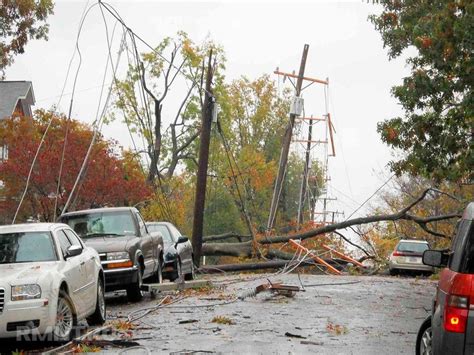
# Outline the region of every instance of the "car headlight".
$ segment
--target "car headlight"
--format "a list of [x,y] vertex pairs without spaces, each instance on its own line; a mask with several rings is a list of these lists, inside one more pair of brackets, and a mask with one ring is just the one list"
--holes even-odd
[[118,260],[129,259],[129,253],[127,252],[110,252],[112,253],[107,253],[107,260],[110,261]]
[[12,286],[11,291],[11,300],[13,301],[33,299],[37,299],[41,297],[41,288],[39,285],[35,284],[28,284],[24,285],[20,285]]

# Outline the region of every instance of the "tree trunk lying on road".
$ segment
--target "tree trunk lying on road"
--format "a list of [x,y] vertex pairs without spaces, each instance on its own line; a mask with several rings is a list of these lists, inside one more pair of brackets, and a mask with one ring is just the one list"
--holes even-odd
[[[288,242],[290,239],[301,240],[307,239],[353,226],[377,222],[388,221],[407,220],[412,221],[417,224],[428,233],[441,238],[447,238],[447,236],[436,232],[429,229],[428,224],[433,222],[462,217],[460,213],[455,213],[444,215],[425,217],[419,217],[409,213],[411,209],[425,198],[429,192],[434,189],[429,188],[424,191],[416,200],[409,205],[398,212],[391,214],[376,215],[351,219],[341,222],[323,226],[318,228],[301,233],[289,236],[272,236],[259,240],[256,245],[257,253],[254,249],[254,245],[252,241],[248,241],[239,243],[211,243],[207,242],[203,244],[202,255],[213,256],[236,256],[251,257],[256,254],[259,255],[264,247],[268,245]],[[275,251],[270,249],[263,252],[263,256],[270,257]],[[224,239],[233,233],[227,233],[216,237]],[[214,240],[220,240],[210,238],[209,241]]]
[[253,236],[249,235],[241,235],[234,232],[229,232],[218,235],[203,236],[203,241],[206,242],[216,241],[230,239],[234,238],[238,240],[239,242],[243,242],[243,240],[251,240]]

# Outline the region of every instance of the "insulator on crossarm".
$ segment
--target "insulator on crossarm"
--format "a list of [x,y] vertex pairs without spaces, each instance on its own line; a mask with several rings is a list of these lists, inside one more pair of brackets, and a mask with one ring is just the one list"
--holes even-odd
[[252,297],[256,297],[257,293],[256,289],[254,287],[253,289],[249,289],[242,292],[238,297],[240,300],[244,300],[244,299]]

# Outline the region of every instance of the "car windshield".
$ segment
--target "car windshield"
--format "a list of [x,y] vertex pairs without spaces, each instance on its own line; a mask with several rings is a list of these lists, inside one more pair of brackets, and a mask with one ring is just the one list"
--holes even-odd
[[56,261],[57,257],[51,234],[48,232],[25,232],[23,233],[8,233],[0,234],[0,264],[20,263],[31,262],[37,262]]
[[428,244],[426,243],[418,243],[404,242],[400,242],[397,248],[397,251],[401,252],[410,253],[422,254],[424,251],[429,249]]
[[166,244],[170,244],[174,243],[174,242],[167,227],[163,225],[158,225],[155,224],[151,225],[147,225],[147,227],[150,231],[155,232],[159,232],[162,234],[163,238],[163,242]]
[[133,221],[131,213],[127,211],[120,212],[116,212],[91,213],[81,214],[61,217],[61,221],[67,224],[79,235],[83,238],[102,236],[112,237],[117,236],[132,235],[136,234],[135,230],[135,225]]

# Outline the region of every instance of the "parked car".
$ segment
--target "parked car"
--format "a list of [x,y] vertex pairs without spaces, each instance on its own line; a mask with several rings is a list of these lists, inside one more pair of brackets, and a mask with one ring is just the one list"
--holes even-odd
[[174,225],[168,222],[146,222],[147,226],[149,230],[159,232],[163,236],[164,246],[164,266],[163,273],[164,277],[173,281],[183,276],[185,280],[190,280],[194,279],[195,272],[193,254],[193,249],[188,237],[182,235]]
[[402,271],[416,271],[431,275],[434,271],[434,268],[423,264],[422,261],[422,256],[424,251],[429,249],[429,245],[427,241],[413,240],[400,240],[389,258],[389,270],[391,275],[395,275]]
[[418,333],[416,345],[416,354],[474,354],[474,202],[471,202],[465,210],[461,220],[458,224],[456,234],[452,240],[450,251],[430,250],[425,251],[423,255],[423,263],[435,267],[445,267],[441,272],[434,299],[431,314],[422,324]]
[[93,249],[84,245],[78,236],[67,225],[55,223],[37,223],[0,226],[0,338],[11,337],[41,335],[41,339],[47,339],[57,341],[66,341],[71,339],[75,323],[85,318],[90,325],[103,324],[106,318],[106,308],[104,298],[104,275],[98,253]]
[[117,207],[83,210],[64,214],[60,217],[60,221],[69,225],[84,241],[87,245],[98,251],[105,275],[106,287],[107,291],[126,289],[129,300],[133,302],[141,300],[142,296],[141,287],[144,279],[149,279],[154,282],[162,282],[163,252],[163,240],[160,233],[150,232],[137,209],[130,207]]

